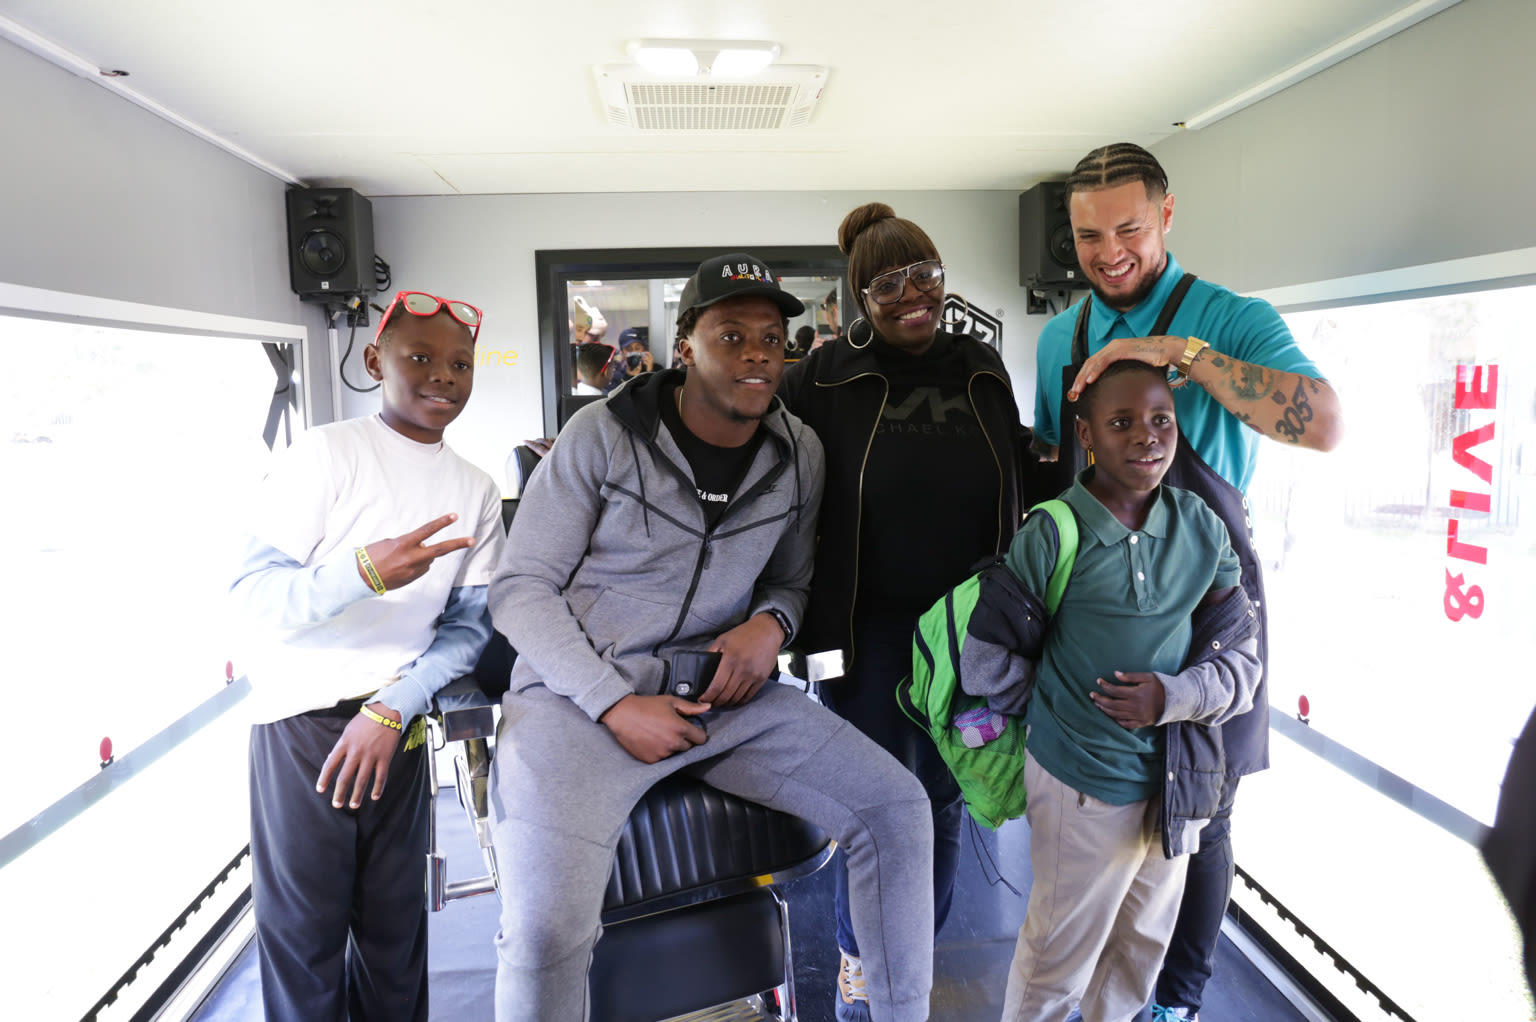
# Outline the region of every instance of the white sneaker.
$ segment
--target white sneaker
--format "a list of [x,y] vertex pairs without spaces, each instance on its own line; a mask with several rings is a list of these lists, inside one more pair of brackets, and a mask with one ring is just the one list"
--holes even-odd
[[870,1016],[861,959],[840,949],[841,958],[837,986],[840,995],[834,1006],[836,1022],[870,1022]]

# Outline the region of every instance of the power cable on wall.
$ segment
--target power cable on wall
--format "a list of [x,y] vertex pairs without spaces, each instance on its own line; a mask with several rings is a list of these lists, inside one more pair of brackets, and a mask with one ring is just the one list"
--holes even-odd
[[[354,392],[362,394],[370,393],[378,389],[382,385],[377,383],[369,387],[358,387],[346,378],[345,368],[354,346],[359,316],[354,313],[349,316],[351,324],[346,347],[338,362],[337,371],[342,384]],[[344,310],[338,308],[332,312],[332,328]]]
[[[356,331],[359,324],[367,325],[368,319],[368,310],[370,306],[382,314],[384,310],[371,302],[367,302],[365,295],[351,297],[345,307],[332,308],[331,325],[333,329],[343,312],[347,314],[350,325],[349,335],[346,347],[338,362],[337,371],[342,384],[354,393],[367,394],[379,389],[380,382],[368,387],[359,387],[346,378],[345,367],[355,345]],[[392,285],[392,270],[389,263],[376,254],[374,260],[374,293],[387,292]]]

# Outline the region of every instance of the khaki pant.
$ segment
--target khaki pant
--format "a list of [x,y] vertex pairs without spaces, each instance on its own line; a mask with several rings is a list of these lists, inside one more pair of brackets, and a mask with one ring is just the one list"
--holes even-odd
[[1062,1022],[1080,999],[1084,1022],[1127,1022],[1147,1003],[1177,918],[1189,857],[1164,858],[1160,833],[1161,796],[1121,806],[1110,805],[1061,783],[1027,754],[1025,772],[1033,881],[1025,922],[1020,932],[1006,989],[1002,1022]]

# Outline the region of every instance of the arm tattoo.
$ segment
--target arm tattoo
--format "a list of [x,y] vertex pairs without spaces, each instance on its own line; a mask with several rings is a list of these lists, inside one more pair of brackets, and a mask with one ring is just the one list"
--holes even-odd
[[1292,405],[1286,409],[1282,418],[1276,421],[1276,432],[1293,444],[1298,444],[1306,429],[1306,424],[1312,421],[1315,414],[1307,394],[1306,379],[1298,383],[1292,398]]
[[1272,389],[1269,370],[1261,366],[1244,365],[1239,368],[1240,379],[1229,383],[1235,396],[1242,400],[1259,400]]

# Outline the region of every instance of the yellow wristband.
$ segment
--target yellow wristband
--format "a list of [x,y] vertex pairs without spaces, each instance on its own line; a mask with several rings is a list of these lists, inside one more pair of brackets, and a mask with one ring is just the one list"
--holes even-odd
[[372,710],[368,706],[364,705],[359,708],[359,712],[367,718],[378,724],[385,726],[397,731],[402,731],[402,724],[386,717]]
[[362,568],[371,587],[376,593],[381,595],[386,592],[386,587],[364,547],[358,547],[355,552],[358,563]]

